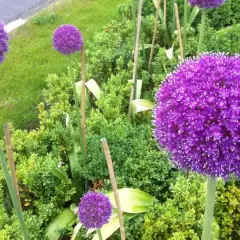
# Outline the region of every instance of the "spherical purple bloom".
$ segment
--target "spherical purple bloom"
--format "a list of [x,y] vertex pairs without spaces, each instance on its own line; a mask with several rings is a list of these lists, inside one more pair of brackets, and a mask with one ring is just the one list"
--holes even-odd
[[53,44],[56,50],[65,55],[69,55],[74,53],[80,51],[81,48],[83,44],[83,41],[81,33],[76,26],[75,26],[68,24],[66,25],[62,25],[55,30],[53,37]]
[[0,63],[2,63],[4,61],[5,57],[4,55],[8,52],[8,43],[9,37],[8,33],[4,30],[4,23],[2,22],[0,22]]
[[225,0],[188,0],[190,4],[190,5],[199,7],[200,8],[206,8],[204,9],[213,8],[217,8],[224,4]]
[[156,95],[156,106],[154,110],[154,114],[155,136],[159,144],[167,150],[170,154],[171,159],[179,168],[188,169],[213,177],[222,177],[225,179],[232,175],[240,177],[240,55],[231,56],[223,54],[209,54],[204,54],[198,58],[186,60],[177,70],[167,77]]
[[80,222],[83,223],[86,228],[100,228],[109,221],[112,211],[112,206],[108,197],[107,197],[101,193],[95,192],[87,192],[83,197],[80,202],[78,211]]

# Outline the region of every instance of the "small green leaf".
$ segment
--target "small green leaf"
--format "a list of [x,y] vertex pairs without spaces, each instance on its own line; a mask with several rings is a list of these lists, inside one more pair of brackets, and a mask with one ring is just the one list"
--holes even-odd
[[[137,189],[128,188],[118,189],[119,199],[120,197],[121,210],[126,213],[142,213],[148,211],[150,206],[153,199],[154,198],[150,195],[144,192]],[[116,208],[116,205],[114,196],[113,192],[110,192],[105,195],[108,196],[114,208]]]
[[131,102],[132,112],[132,113],[134,117],[137,113],[142,112],[148,111],[152,109],[154,105],[151,101],[143,99],[136,99]]
[[76,223],[77,219],[75,214],[74,214],[70,208],[66,208],[53,220],[47,228],[44,235],[45,235],[45,238],[53,240],[58,240],[62,235],[62,231]]

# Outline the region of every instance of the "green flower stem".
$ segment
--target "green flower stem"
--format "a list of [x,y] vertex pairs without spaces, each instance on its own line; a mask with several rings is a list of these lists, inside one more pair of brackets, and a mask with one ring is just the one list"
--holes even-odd
[[202,15],[201,19],[200,32],[199,41],[197,54],[199,55],[202,50],[202,47],[204,35],[205,22],[206,18],[206,9],[202,9]]
[[77,118],[77,125],[80,135],[80,145],[83,153],[83,155],[85,151],[84,150],[84,146],[82,136],[81,120],[80,111],[79,102],[76,88],[73,69],[71,58],[70,56],[69,60],[70,58],[70,75],[72,82],[73,89],[74,95],[75,106]]
[[135,46],[136,36],[137,23],[136,18],[136,4],[135,0],[132,0],[132,20],[133,24],[134,36],[134,44]]
[[102,233],[101,234],[101,229],[97,229],[97,233],[98,233],[99,240],[103,240]]
[[214,208],[215,195],[216,191],[216,186],[217,182],[216,179],[214,179],[210,177],[208,177],[207,184],[207,196],[205,209],[203,227],[202,238],[200,239],[205,240],[210,240],[211,238],[211,233],[213,220]]
[[7,185],[10,193],[11,199],[13,203],[14,209],[15,207],[17,217],[22,231],[23,237],[24,240],[28,240],[29,239],[27,229],[25,224],[24,221],[21,209],[17,196],[15,189],[12,182],[11,177],[8,171],[7,165],[2,149],[0,149],[0,160]]
[[183,37],[183,41],[184,55],[184,59],[185,57],[186,48],[187,38],[187,29],[188,13],[188,0],[184,0],[184,26]]

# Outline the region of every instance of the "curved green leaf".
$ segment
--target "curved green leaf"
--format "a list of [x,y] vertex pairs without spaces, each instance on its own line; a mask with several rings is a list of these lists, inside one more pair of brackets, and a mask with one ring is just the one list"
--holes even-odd
[[76,216],[72,211],[70,208],[66,208],[53,220],[47,228],[44,235],[45,237],[46,238],[52,240],[58,240],[62,235],[63,230],[74,224],[77,220]]
[[[86,86],[86,88],[97,98],[95,99],[99,99],[101,94],[101,90],[99,86],[95,80],[93,79],[88,80],[85,84]],[[82,81],[81,81],[74,83],[76,84],[76,88],[78,96],[81,97],[81,91]],[[87,100],[87,95],[86,98]]]
[[198,12],[201,10],[196,6],[195,6],[192,11],[189,17],[188,24],[191,26],[193,22],[198,14]]
[[95,80],[94,79],[90,79],[90,80],[86,82],[86,86],[96,98],[97,99],[99,99],[101,94],[101,90],[99,86]]
[[[160,7],[159,12],[159,16],[162,23],[164,22],[163,19],[163,17],[164,19],[162,10]],[[157,8],[157,0],[153,0],[153,2],[156,8]]]
[[[141,95],[142,87],[142,80],[137,80],[137,84],[136,95],[136,99],[140,99]],[[134,82],[131,80],[129,80],[129,82]]]
[[132,115],[135,116],[137,113],[142,112],[148,111],[152,109],[153,109],[154,104],[151,101],[143,99],[136,99],[131,102],[132,111]]
[[[119,220],[118,215],[114,217],[109,221],[109,223],[104,225],[101,229],[102,237],[103,235],[103,240],[105,240],[109,238],[112,234],[120,228]],[[126,214],[128,213],[124,214],[124,218],[129,220],[129,219],[133,218],[136,214]],[[92,239],[93,240],[99,240],[98,234],[95,234]]]
[[173,51],[174,45],[172,45],[172,47],[168,49],[165,49],[166,54],[167,58],[171,60],[173,57]]
[[75,240],[76,236],[77,238],[78,233],[80,230],[82,226],[83,225],[79,222],[75,227],[73,231],[73,236],[72,234],[71,240]]
[[[119,189],[118,192],[120,200],[121,208],[123,212],[128,213],[142,213],[148,211],[151,205],[153,198],[152,196],[142,191],[137,189],[127,188],[122,188],[124,189]],[[113,192],[110,192],[105,195],[108,196],[114,208],[116,208],[116,205],[114,196]]]

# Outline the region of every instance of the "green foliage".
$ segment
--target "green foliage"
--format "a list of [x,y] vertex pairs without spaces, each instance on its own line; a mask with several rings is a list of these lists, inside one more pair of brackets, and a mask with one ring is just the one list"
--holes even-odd
[[212,37],[208,43],[208,51],[219,52],[226,52],[232,54],[240,53],[240,25],[238,24],[232,26],[224,28],[216,32],[215,33]]
[[152,64],[153,66],[153,72],[152,77],[154,84],[153,92],[155,93],[155,92],[159,87],[161,83],[162,83],[166,76],[174,70],[178,63],[176,56],[174,56],[174,51],[173,54],[173,58],[171,59],[168,58],[166,52],[164,48],[159,48],[157,53]]
[[211,23],[211,26],[215,28],[216,29],[220,29],[224,27],[229,26],[234,24],[239,23],[240,19],[240,14],[238,8],[239,10],[240,4],[240,0],[230,1],[232,0],[227,0],[225,3],[225,4],[218,8],[210,10],[208,14],[208,17]]
[[51,13],[47,14],[39,15],[33,18],[32,21],[34,24],[38,25],[42,25],[51,24],[57,21],[57,17],[58,18],[56,14],[54,13]]
[[215,205],[215,216],[216,220],[219,225],[220,229],[220,239],[227,239],[236,240],[240,239],[240,207],[239,209],[240,203],[240,187],[239,183],[233,181],[231,182],[226,182],[228,183],[221,182],[218,187]]
[[[170,188],[173,194],[173,199],[169,199],[163,204],[155,203],[151,211],[145,215],[145,218],[143,239],[149,240],[154,239],[170,239],[174,240],[179,239],[200,239],[202,230],[202,225],[204,208],[205,200],[205,185],[204,181],[202,177],[194,174],[187,178],[183,176],[179,176],[175,185]],[[218,239],[218,227],[214,223],[212,239]]]
[[[41,99],[41,92],[45,86],[45,80],[49,73],[61,74],[66,68],[70,60],[53,49],[51,38],[54,31],[60,24],[69,23],[76,25],[82,32],[87,49],[88,47],[87,40],[92,40],[93,35],[104,27],[109,21],[117,18],[117,4],[126,2],[128,0],[116,0],[86,1],[72,0],[63,3],[54,5],[41,12],[40,15],[49,16],[49,14],[54,14],[59,17],[51,24],[41,24],[36,25],[33,21],[29,21],[25,24],[11,33],[10,50],[6,57],[6,61],[0,66],[0,82],[1,86],[0,93],[1,98],[0,103],[0,124],[2,127],[5,122],[13,122],[14,126],[18,128],[23,128],[32,129],[38,126],[36,106]],[[73,59],[79,62],[79,54],[74,54]],[[0,135],[3,136],[3,131],[0,127]]]

